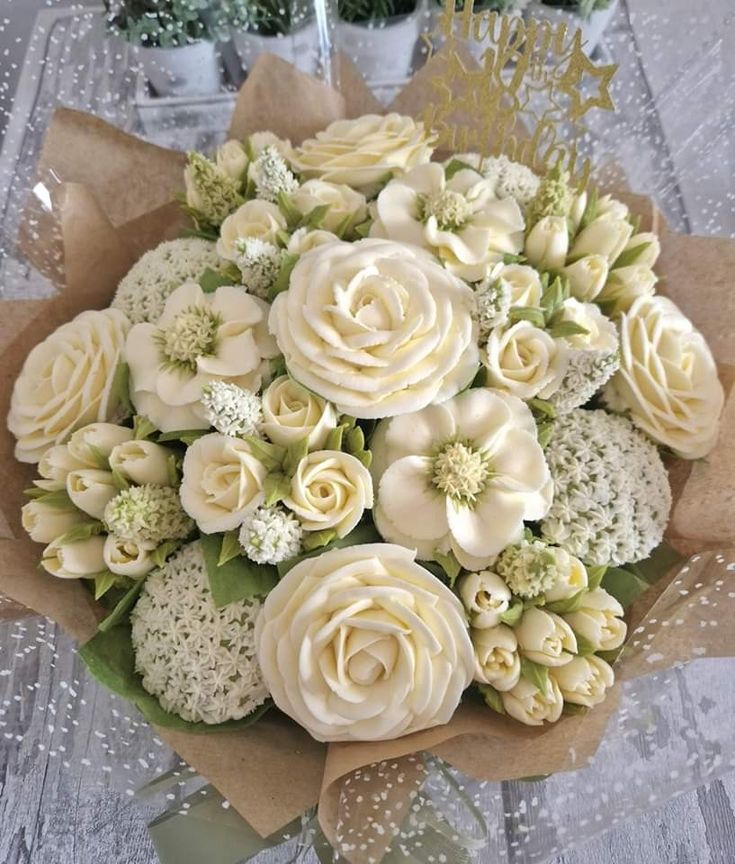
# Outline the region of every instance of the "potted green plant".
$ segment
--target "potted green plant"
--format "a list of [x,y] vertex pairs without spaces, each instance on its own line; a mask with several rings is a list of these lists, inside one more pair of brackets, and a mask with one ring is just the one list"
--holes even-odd
[[248,70],[261,53],[274,53],[306,72],[315,73],[318,55],[318,33],[313,11],[313,3],[308,0],[223,0],[222,7],[225,18],[230,28],[232,41],[244,71]]
[[207,0],[105,0],[107,31],[136,46],[145,73],[154,91],[161,96],[201,95],[217,92],[220,86],[220,71],[215,49],[215,43],[221,22],[214,5]]
[[618,4],[618,0],[532,0],[525,10],[525,17],[548,20],[553,24],[566,22],[569,33],[581,28],[585,51],[590,55],[600,43],[603,34],[611,19]]
[[365,78],[372,82],[399,83],[411,74],[416,44],[422,28],[421,14],[417,0],[338,0],[338,19],[337,29],[339,49],[353,60]]

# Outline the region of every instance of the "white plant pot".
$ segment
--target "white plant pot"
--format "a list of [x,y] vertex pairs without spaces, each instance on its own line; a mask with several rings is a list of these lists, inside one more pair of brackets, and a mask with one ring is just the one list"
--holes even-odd
[[291,63],[302,71],[313,74],[317,71],[318,51],[318,29],[316,21],[312,21],[286,35],[268,36],[253,32],[232,29],[232,41],[244,71],[249,70],[260,55],[266,53],[274,54]]
[[533,0],[524,11],[524,16],[528,19],[534,18],[538,20],[545,19],[554,25],[563,22],[567,24],[568,33],[572,35],[578,28],[582,31],[583,46],[586,53],[591,54],[599,44],[606,29],[616,11],[618,0],[612,0],[607,8],[593,12],[589,18],[584,18],[575,12],[545,5],[537,0]]
[[220,91],[221,78],[219,65],[214,42],[205,40],[175,48],[138,47],[138,53],[145,75],[158,96],[185,96],[208,95]]
[[339,21],[337,25],[338,49],[350,58],[355,64],[365,79],[371,82],[401,82],[412,74],[414,53],[423,23],[423,10],[417,8],[413,13],[403,16],[397,16],[368,24]]

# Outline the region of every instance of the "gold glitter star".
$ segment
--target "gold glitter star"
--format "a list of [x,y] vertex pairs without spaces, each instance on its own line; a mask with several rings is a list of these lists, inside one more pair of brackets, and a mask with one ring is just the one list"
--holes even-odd
[[[557,86],[558,90],[570,97],[569,116],[570,120],[575,121],[581,118],[591,109],[596,107],[605,110],[614,110],[614,105],[609,90],[614,75],[617,70],[617,65],[596,66],[588,57],[582,48],[581,31],[577,31],[574,38],[573,49],[570,55],[568,66],[564,74],[559,80]],[[590,98],[584,98],[579,88],[585,76],[598,79],[597,94]]]

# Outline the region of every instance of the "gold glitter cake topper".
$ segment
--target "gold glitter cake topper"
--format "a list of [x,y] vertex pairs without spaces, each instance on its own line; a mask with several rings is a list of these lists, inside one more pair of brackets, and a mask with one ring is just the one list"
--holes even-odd
[[[580,142],[586,131],[584,116],[594,108],[611,111],[615,109],[609,91],[617,65],[595,65],[584,52],[581,30],[569,31],[565,23],[553,24],[546,20],[530,20],[489,11],[474,12],[474,0],[467,0],[458,10],[456,0],[446,0],[434,32],[426,36],[431,51],[436,43],[445,43],[442,51],[445,61],[442,72],[431,79],[434,96],[424,115],[424,122],[439,135],[439,147],[453,152],[476,151],[486,156],[503,154],[541,172],[558,165],[568,171],[576,186],[586,186],[592,167],[588,158],[580,152]],[[479,64],[467,50],[465,42],[481,48]]]

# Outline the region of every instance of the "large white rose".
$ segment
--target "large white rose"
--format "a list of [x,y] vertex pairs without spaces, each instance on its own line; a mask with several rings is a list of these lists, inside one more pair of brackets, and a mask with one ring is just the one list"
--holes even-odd
[[536,607],[532,607],[524,611],[522,618],[514,630],[521,653],[536,664],[553,667],[561,666],[569,662],[577,651],[577,642],[571,626],[560,616]]
[[255,198],[247,202],[223,221],[217,243],[217,252],[221,257],[234,262],[238,261],[242,254],[242,241],[246,239],[257,239],[277,246],[279,232],[287,230],[287,221],[276,204]]
[[294,167],[308,178],[317,177],[335,183],[345,184],[357,189],[366,189],[384,180],[387,174],[400,175],[417,165],[430,161],[433,141],[422,124],[409,117],[391,113],[385,116],[366,115],[356,119],[335,121],[313,138],[305,140],[295,152],[292,161]]
[[305,438],[310,449],[322,448],[329,433],[337,424],[337,414],[332,404],[310,392],[287,375],[283,375],[274,380],[263,393],[262,400],[263,421],[260,427],[262,432],[273,442],[286,447]]
[[162,431],[209,428],[210,423],[201,401],[202,387],[212,380],[224,380],[256,393],[260,386],[265,359],[276,356],[278,351],[266,328],[267,304],[238,287],[223,286],[206,295],[196,283],[186,282],[167,298],[163,313],[157,324],[137,323],[129,332],[124,354],[130,368],[131,397],[138,413],[144,415]]
[[553,669],[550,674],[558,685],[563,697],[567,702],[591,708],[604,701],[607,690],[614,684],[614,673],[609,664],[597,656],[591,655],[584,657],[575,657],[566,665]]
[[184,458],[182,483],[180,489],[181,504],[187,514],[195,520],[202,533],[222,532],[234,529],[240,525],[247,514],[261,504],[264,499],[263,485],[267,474],[266,467],[255,457],[247,441],[216,433],[199,437],[187,450]]
[[37,462],[49,447],[65,442],[74,430],[89,423],[114,419],[119,407],[116,395],[112,391],[112,383],[130,325],[126,316],[118,310],[107,309],[100,311],[85,311],[63,325],[31,350],[14,385],[7,422],[9,429],[16,439],[15,458],[22,462]]
[[301,459],[291,480],[291,490],[283,503],[299,517],[302,527],[308,531],[335,529],[339,537],[344,537],[357,525],[365,510],[371,508],[373,503],[372,478],[366,467],[354,456],[338,451],[323,450],[311,453]]
[[373,513],[377,529],[386,540],[417,549],[419,558],[426,561],[451,551],[466,569],[483,569],[507,546],[522,539],[524,521],[541,519],[551,505],[552,487],[548,468],[536,436],[536,428],[531,412],[521,400],[491,389],[470,389],[441,405],[430,406],[417,413],[381,422],[371,440],[372,467],[377,498]]
[[472,318],[474,299],[471,289],[440,266],[424,251],[392,242],[370,239],[353,243],[334,243],[316,248],[300,258],[291,275],[289,291],[280,293],[272,305],[269,323],[292,375],[307,387],[335,404],[340,412],[361,418],[378,418],[405,413],[451,397],[470,382],[477,368],[476,327]]
[[327,205],[328,209],[320,225],[322,229],[332,232],[343,231],[348,227],[358,224],[367,218],[367,204],[365,196],[346,185],[332,183],[316,179],[304,182],[290,197],[291,203],[305,216],[317,207]]
[[632,421],[658,443],[668,447],[682,458],[693,459],[705,456],[716,443],[718,432],[718,419],[724,403],[724,390],[718,378],[716,364],[705,339],[670,299],[660,296],[638,299],[620,319],[620,368],[608,385],[605,395],[614,407],[629,411]]
[[255,635],[258,658],[267,687],[278,707],[302,725],[317,741],[387,740],[449,722],[474,673],[475,661],[461,603],[447,587],[414,561],[414,552],[391,544],[370,544],[332,550],[296,564],[268,595],[257,622]]
[[471,637],[476,657],[475,680],[481,683],[489,684],[499,691],[507,691],[513,689],[519,681],[521,667],[516,636],[510,627],[501,624],[495,627],[478,630],[471,629]]
[[505,254],[517,254],[523,247],[524,217],[518,204],[512,197],[501,200],[495,197],[492,184],[472,169],[461,169],[447,181],[444,167],[437,163],[429,163],[418,167],[387,185],[379,194],[376,204],[377,216],[371,228],[371,235],[422,247],[434,253],[451,272],[469,281],[479,281],[486,277],[494,264],[502,260]]
[[495,628],[501,624],[501,615],[509,609],[512,598],[512,594],[505,581],[498,575],[488,570],[465,574],[461,579],[458,586],[460,596],[468,614],[472,628],[478,630]]
[[627,633],[627,626],[623,619],[624,611],[620,603],[604,589],[599,587],[585,594],[581,608],[574,612],[565,614],[564,619],[579,636],[585,638],[595,651],[607,651],[614,650],[621,646]]
[[552,338],[548,332],[536,327],[528,321],[522,320],[509,327],[497,328],[491,332],[488,338],[484,360],[488,385],[502,390],[522,399],[527,400],[537,396],[544,399],[552,395],[559,387],[566,371],[568,360],[568,351],[563,340]]
[[504,709],[513,718],[527,725],[540,726],[546,721],[551,723],[555,722],[560,718],[563,707],[563,699],[559,686],[553,677],[549,676],[549,682],[545,691],[538,690],[536,685],[525,679],[521,679],[511,691],[501,693]]

